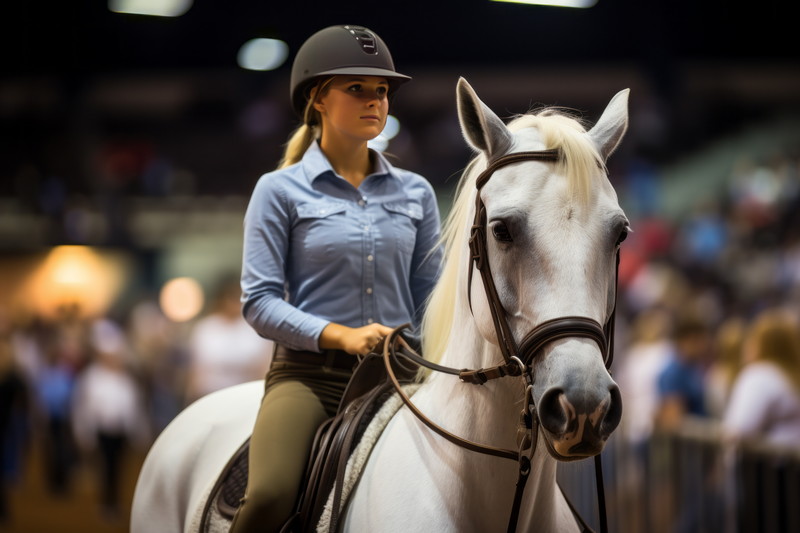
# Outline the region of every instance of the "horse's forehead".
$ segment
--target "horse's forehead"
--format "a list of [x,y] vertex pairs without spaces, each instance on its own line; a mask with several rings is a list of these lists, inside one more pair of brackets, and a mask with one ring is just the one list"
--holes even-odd
[[547,197],[552,200],[554,196],[558,196],[558,190],[561,189],[561,196],[566,199],[567,189],[567,181],[563,176],[555,175],[551,164],[537,161],[526,161],[498,169],[484,187],[483,199],[489,209],[502,209],[517,206],[522,208],[542,201],[547,188]]
[[[517,188],[529,191],[533,191],[543,188],[548,180],[548,176],[552,173],[552,164],[531,160],[512,164],[497,170],[492,178],[487,184],[490,190],[495,188],[499,193],[508,192]],[[534,128],[526,128],[513,133],[514,144],[513,145],[512,152],[533,151],[542,151],[547,148],[538,130]],[[515,200],[522,200],[531,193],[515,198]],[[520,193],[524,191],[514,191]]]
[[[499,168],[487,185],[489,190],[495,189],[499,194],[495,196],[514,202],[520,202],[538,193],[551,181],[557,185],[559,181],[565,182],[564,178],[552,180],[548,178],[552,175],[552,164],[535,161],[526,161]],[[542,151],[548,149],[540,133],[536,128],[529,127],[513,132],[513,152],[532,151]],[[507,197],[505,193],[509,193],[522,196]]]
[[567,177],[557,173],[551,163],[536,161],[527,161],[498,169],[485,186],[481,194],[490,218],[516,213],[523,214],[531,223],[557,227],[561,229],[578,226],[584,229],[578,233],[593,233],[587,231],[589,227],[601,227],[613,217],[614,213],[621,212],[614,190],[607,178],[600,176],[593,177],[590,184],[591,189],[585,197],[577,196]]
[[539,130],[532,128],[524,128],[514,132],[512,134],[514,141],[515,149],[520,151],[522,150],[531,151],[542,150],[546,149],[546,146]]

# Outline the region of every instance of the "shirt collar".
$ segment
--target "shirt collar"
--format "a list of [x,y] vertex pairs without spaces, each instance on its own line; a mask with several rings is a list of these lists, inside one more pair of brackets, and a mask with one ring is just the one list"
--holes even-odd
[[[304,171],[310,182],[313,182],[322,175],[328,172],[336,175],[329,161],[319,146],[318,142],[314,140],[306,151],[302,159],[302,164]],[[396,178],[393,166],[389,163],[381,152],[369,149],[374,154],[376,166],[375,171],[369,175],[388,175]]]

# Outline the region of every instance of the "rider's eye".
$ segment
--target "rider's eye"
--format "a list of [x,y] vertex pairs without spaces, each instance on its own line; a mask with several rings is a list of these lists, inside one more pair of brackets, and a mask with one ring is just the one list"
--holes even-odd
[[387,95],[388,91],[388,88],[386,87],[380,86],[382,87],[378,87],[376,92],[379,97],[383,97]]
[[501,222],[495,222],[491,227],[492,233],[496,240],[503,242],[512,242],[513,239],[509,230],[505,223]]

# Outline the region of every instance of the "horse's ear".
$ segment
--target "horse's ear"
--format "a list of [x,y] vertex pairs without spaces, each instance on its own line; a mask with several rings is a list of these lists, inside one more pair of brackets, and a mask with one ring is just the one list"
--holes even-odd
[[627,129],[628,123],[628,103],[629,89],[624,89],[616,94],[611,100],[604,111],[602,115],[595,125],[588,133],[594,142],[604,160],[608,158],[618,146]]
[[466,140],[472,147],[485,153],[488,159],[492,159],[509,151],[512,144],[512,136],[501,119],[482,102],[468,82],[462,76],[457,83],[457,99],[458,111],[462,132]]

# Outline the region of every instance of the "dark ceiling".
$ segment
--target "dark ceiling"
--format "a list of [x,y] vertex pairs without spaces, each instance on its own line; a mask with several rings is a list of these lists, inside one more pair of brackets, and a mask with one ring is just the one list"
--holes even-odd
[[458,75],[467,77],[487,104],[504,117],[541,103],[574,107],[594,119],[617,90],[632,88],[632,130],[628,147],[665,162],[675,154],[688,153],[735,128],[774,115],[800,111],[800,56],[795,19],[786,13],[784,0],[761,0],[756,6],[718,0],[602,0],[585,10],[511,4],[477,0],[436,0],[313,2],[306,0],[197,0],[185,15],[173,19],[111,13],[105,0],[20,0],[4,2],[0,23],[0,194],[17,194],[10,178],[28,163],[63,178],[69,190],[91,190],[99,179],[93,161],[117,141],[141,143],[195,174],[199,192],[249,191],[253,179],[279,159],[280,148],[296,120],[288,110],[288,61],[277,72],[245,72],[235,64],[240,45],[255,37],[274,37],[288,42],[291,56],[312,32],[333,24],[360,24],[375,30],[389,45],[399,70],[416,78],[393,104],[414,141],[392,144],[410,168],[443,180],[467,160],[467,150],[458,131],[453,91]]
[[465,65],[558,64],[632,62],[649,70],[664,67],[675,61],[698,60],[731,61],[792,61],[798,57],[796,21],[786,11],[789,3],[777,0],[761,0],[757,5],[718,0],[601,0],[592,8],[583,10],[499,3],[486,0],[436,0],[313,2],[302,0],[196,0],[187,14],[173,19],[123,15],[110,12],[105,1],[80,2],[27,0],[16,6],[4,5],[1,25],[3,75],[46,74],[73,76],[133,69],[235,68],[235,54],[244,41],[259,36],[280,38],[288,42],[293,52],[314,30],[336,23],[362,24],[375,30],[389,43],[398,65],[452,66]]

